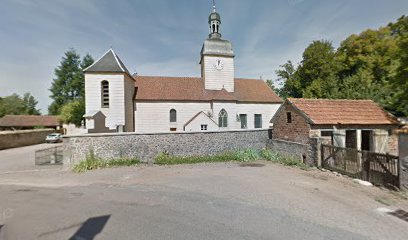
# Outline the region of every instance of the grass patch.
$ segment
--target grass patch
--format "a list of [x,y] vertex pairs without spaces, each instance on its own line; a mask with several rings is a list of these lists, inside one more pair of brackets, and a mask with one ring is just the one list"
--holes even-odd
[[408,192],[400,191],[390,191],[391,193],[392,194],[398,198],[405,200],[408,200]]
[[155,157],[155,163],[159,165],[170,165],[187,164],[191,164],[209,162],[220,162],[237,161],[237,156],[233,153],[227,152],[222,154],[211,156],[188,156],[184,157],[176,156],[169,156],[171,155],[165,153],[161,153]]
[[73,167],[73,171],[77,173],[82,173],[87,171],[99,169],[116,167],[133,166],[138,164],[141,162],[137,159],[125,158],[114,159],[108,160],[104,160],[96,156],[94,152],[92,151],[91,150],[89,154],[87,154],[86,159]]
[[172,156],[168,154],[164,153],[157,155],[155,159],[155,163],[159,165],[170,165],[187,164],[191,164],[209,162],[227,162],[232,161],[245,162],[249,162],[257,160],[265,160],[281,164],[287,166],[298,167],[302,169],[307,170],[309,167],[294,157],[290,157],[279,154],[279,153],[268,150],[259,151],[251,149],[245,149],[247,150],[242,150],[227,152],[221,154],[210,156],[188,156],[184,157],[178,156]]
[[391,200],[387,199],[389,198],[381,197],[375,197],[375,201],[376,201],[386,206],[391,206],[392,204]]

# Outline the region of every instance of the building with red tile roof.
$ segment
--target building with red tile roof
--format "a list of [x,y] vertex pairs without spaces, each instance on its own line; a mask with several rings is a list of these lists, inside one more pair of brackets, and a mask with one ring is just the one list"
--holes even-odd
[[288,98],[279,109],[276,114],[271,120],[273,124],[273,138],[307,144],[311,137],[318,137],[323,138],[325,143],[336,146],[383,153],[387,152],[397,154],[397,136],[393,131],[399,128],[401,124],[398,119],[386,111],[372,100],[354,100],[310,99],[300,99]]
[[7,115],[1,118],[0,119],[0,129],[5,130],[16,130],[33,129],[37,127],[46,128],[52,128],[56,129],[61,127],[62,125],[60,121],[57,116],[47,116],[27,115]]

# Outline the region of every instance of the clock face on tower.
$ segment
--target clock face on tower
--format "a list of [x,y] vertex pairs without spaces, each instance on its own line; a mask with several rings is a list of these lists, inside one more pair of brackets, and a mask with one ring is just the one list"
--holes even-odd
[[224,68],[224,64],[223,60],[219,59],[216,59],[214,64],[214,68],[218,70],[222,70]]

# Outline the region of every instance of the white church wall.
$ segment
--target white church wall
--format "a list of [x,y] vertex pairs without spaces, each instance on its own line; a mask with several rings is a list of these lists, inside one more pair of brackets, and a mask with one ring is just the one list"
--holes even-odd
[[[206,115],[203,113],[201,113],[192,121],[185,127],[185,131],[188,132],[210,131],[218,131],[219,129],[218,125],[211,119]],[[205,130],[203,130],[201,129],[202,125],[206,125],[207,129]]]
[[[234,59],[232,58],[219,57],[209,56],[204,56],[203,61],[204,65],[205,85],[205,89],[212,90],[220,90],[224,88],[229,92],[234,92]],[[223,69],[217,70],[214,65],[215,65],[217,59],[221,59],[223,62]]]
[[233,103],[226,103],[218,102],[214,104],[214,119],[218,124],[218,117],[221,110],[224,109],[228,112],[228,128],[219,128],[222,130],[230,130],[241,129],[241,122],[236,119],[241,114],[247,114],[247,129],[255,129],[255,114],[262,114],[262,129],[267,129],[271,126],[270,121],[277,111],[281,104],[263,104],[259,103],[257,104],[241,103],[237,104]]
[[[234,130],[241,129],[241,125],[240,121],[237,121],[237,114],[247,114],[247,129],[254,129],[254,114],[262,114],[262,129],[267,129],[271,126],[270,121],[279,108],[280,104],[241,104],[221,102],[215,102],[213,105],[214,111],[212,111],[210,103],[190,102],[191,103],[171,102],[136,102],[135,121],[135,132],[141,133],[169,132],[171,128],[176,128],[178,132],[182,132],[185,124],[195,116],[198,112],[202,111],[205,113],[211,112],[213,121],[218,124],[218,116],[221,109],[225,109],[228,114],[228,128],[222,128],[214,127],[210,122],[214,123],[209,119],[204,121],[204,119],[198,118],[187,126],[186,131],[200,131],[202,124],[208,123],[208,127],[212,127],[208,131],[227,130]],[[170,110],[174,108],[177,112],[177,123],[170,123]]]
[[[124,74],[91,74],[87,73],[89,74],[85,74],[85,92],[86,96],[85,100],[86,104],[86,112],[95,111],[102,111],[106,117],[106,126],[110,128],[111,130],[116,129],[117,125],[125,125],[125,97]],[[101,82],[105,80],[109,82],[109,108],[102,108],[101,99]]]
[[[178,132],[182,131],[185,124],[199,112],[202,111],[207,112],[211,111],[210,103],[200,102],[192,102],[188,103],[178,102],[136,102],[135,119],[135,132],[142,133],[169,132],[171,128],[176,128]],[[170,110],[174,108],[177,112],[177,123],[170,123]]]

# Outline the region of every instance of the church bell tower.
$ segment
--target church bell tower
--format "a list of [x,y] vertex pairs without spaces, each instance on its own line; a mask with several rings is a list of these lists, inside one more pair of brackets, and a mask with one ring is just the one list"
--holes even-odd
[[205,83],[205,89],[210,90],[220,90],[224,89],[229,92],[234,92],[234,54],[231,42],[222,39],[221,30],[221,17],[216,8],[214,0],[213,9],[209,16],[208,20],[210,32],[209,36],[204,43],[201,52],[201,61],[200,61],[202,73],[202,77]]

